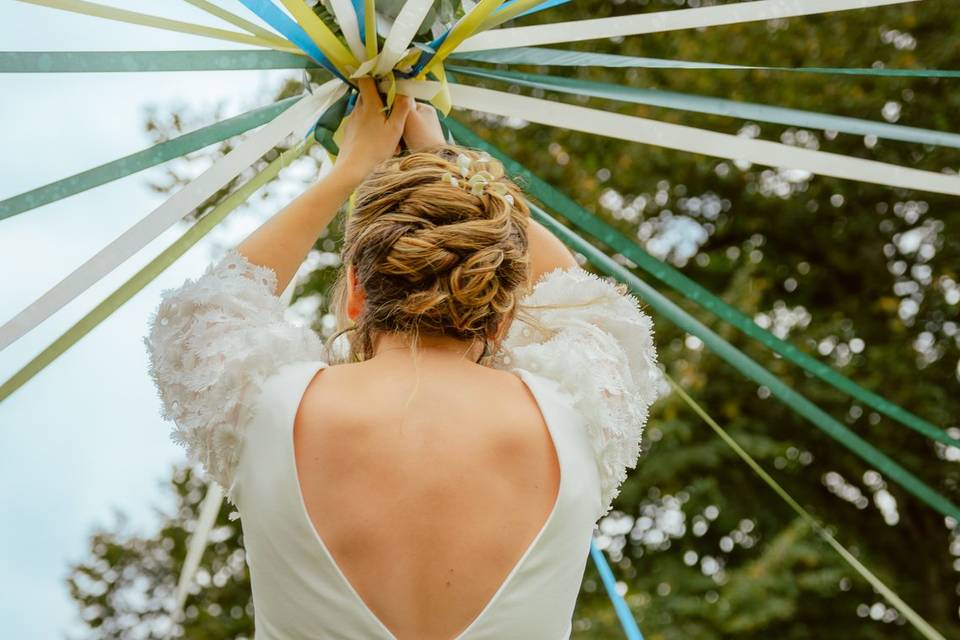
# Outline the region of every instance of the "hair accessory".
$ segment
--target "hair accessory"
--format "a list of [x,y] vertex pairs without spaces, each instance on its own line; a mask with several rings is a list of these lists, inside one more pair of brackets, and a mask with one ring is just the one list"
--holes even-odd
[[[461,152],[455,159],[461,178],[467,178],[466,185],[473,195],[480,196],[488,189],[504,198],[511,207],[515,204],[515,199],[508,191],[506,185],[496,181],[495,177],[486,170],[481,170],[471,174],[475,162]],[[442,181],[447,182],[454,187],[459,187],[461,183],[453,173],[445,172],[441,177]],[[486,163],[492,160],[491,156],[485,152],[478,154],[477,162]]]

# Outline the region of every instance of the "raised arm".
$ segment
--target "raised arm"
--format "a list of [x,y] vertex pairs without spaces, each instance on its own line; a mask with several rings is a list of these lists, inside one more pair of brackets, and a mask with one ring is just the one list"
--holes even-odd
[[240,243],[235,249],[253,264],[269,268],[277,274],[275,295],[279,295],[288,285],[317,239],[350,195],[376,164],[394,154],[403,131],[406,118],[414,100],[405,96],[398,96],[391,112],[387,118],[373,79],[360,78],[360,97],[346,125],[341,150],[334,167],[325,177],[309,188]]
[[348,196],[376,163],[395,152],[410,101],[399,97],[389,118],[383,114],[382,105],[371,82],[360,81],[363,94],[347,126],[342,151],[332,172],[282,210],[195,279],[162,292],[160,304],[149,320],[149,332],[145,339],[149,360],[149,372],[156,385],[162,406],[162,416],[175,422],[174,439],[186,447],[191,458],[200,462],[209,474],[226,489],[231,500],[236,497],[235,470],[243,447],[245,430],[263,382],[283,365],[294,362],[323,360],[325,354],[320,337],[308,326],[300,326],[285,320],[285,306],[278,297],[291,280],[308,251]]

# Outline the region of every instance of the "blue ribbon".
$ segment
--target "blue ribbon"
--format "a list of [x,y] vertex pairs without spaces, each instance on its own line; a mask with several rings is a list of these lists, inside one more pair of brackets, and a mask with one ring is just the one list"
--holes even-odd
[[626,636],[630,640],[645,640],[628,605],[621,594],[617,590],[615,578],[609,565],[601,550],[596,546],[595,542],[591,540],[590,553]]
[[365,15],[365,4],[364,0],[351,0],[358,22],[359,34],[362,41],[366,46],[366,41],[365,24],[366,20]]
[[352,85],[329,60],[300,26],[270,0],[240,0],[241,3],[294,44],[319,64],[348,84]]

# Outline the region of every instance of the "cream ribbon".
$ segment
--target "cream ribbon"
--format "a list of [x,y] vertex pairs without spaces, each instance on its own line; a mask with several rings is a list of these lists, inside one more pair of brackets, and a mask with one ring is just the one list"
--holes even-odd
[[637,14],[633,15],[546,24],[486,31],[467,39],[457,48],[457,52],[465,52],[581,41],[731,24],[897,4],[919,0],[757,0],[723,5]]
[[[602,136],[734,160],[743,160],[767,166],[806,170],[811,173],[895,187],[960,196],[960,177],[820,151],[816,151],[763,140],[752,139],[643,118],[459,84],[449,84],[454,106]],[[399,92],[407,90],[409,86],[400,82]],[[422,91],[426,89],[409,87],[409,91]],[[439,89],[439,83],[433,82],[434,88]]]

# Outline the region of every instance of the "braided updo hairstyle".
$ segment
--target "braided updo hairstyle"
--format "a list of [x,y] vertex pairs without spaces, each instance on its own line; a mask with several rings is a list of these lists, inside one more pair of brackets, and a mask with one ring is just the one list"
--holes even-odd
[[[375,335],[380,332],[396,332],[484,341],[484,357],[492,356],[493,342],[502,321],[513,314],[530,281],[527,229],[530,213],[518,187],[504,175],[502,164],[484,153],[452,145],[438,145],[383,161],[357,189],[354,207],[347,220],[341,256],[343,266],[333,299],[341,330],[330,339],[328,345],[340,334],[352,329],[349,357],[356,362],[373,356]],[[347,266],[353,265],[358,283],[365,294],[365,304],[352,328],[345,314]],[[471,189],[468,179],[481,170],[491,183],[481,190]],[[467,170],[457,161],[461,154],[471,161]]]

